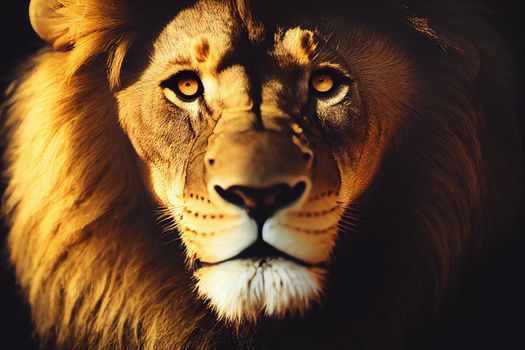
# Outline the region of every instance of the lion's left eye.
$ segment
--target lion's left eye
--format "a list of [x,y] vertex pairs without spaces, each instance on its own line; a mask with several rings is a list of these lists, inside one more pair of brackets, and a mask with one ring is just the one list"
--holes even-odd
[[202,96],[204,91],[202,83],[200,79],[196,73],[192,72],[181,72],[163,82],[161,86],[163,87],[165,96],[171,101],[174,102],[173,99],[176,95],[180,100],[187,102],[191,102]]
[[343,100],[349,92],[354,83],[347,75],[334,69],[328,68],[322,68],[311,73],[309,81],[309,85],[310,93],[315,100],[318,101],[318,107],[322,108],[336,104]]
[[312,74],[310,83],[313,90],[318,93],[328,93],[334,88],[335,84],[335,79],[330,73],[326,72],[319,71]]
[[322,68],[311,73],[309,83],[311,92],[316,97],[322,99],[331,99],[339,94],[343,90],[343,87],[351,85],[353,81],[345,74],[334,69],[328,68]]

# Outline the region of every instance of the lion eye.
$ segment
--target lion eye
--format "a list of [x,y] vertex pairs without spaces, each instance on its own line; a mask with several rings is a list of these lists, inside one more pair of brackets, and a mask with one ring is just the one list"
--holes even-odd
[[311,77],[311,81],[310,84],[314,91],[321,93],[327,93],[331,91],[335,86],[335,82],[334,78],[330,73],[326,72],[314,72]]
[[193,78],[185,78],[183,79],[182,79],[177,82],[177,86],[181,94],[182,94],[186,97],[191,97],[197,94],[199,90],[199,82],[197,79]]
[[170,78],[161,84],[164,89],[164,93],[169,100],[171,101],[175,94],[179,99],[180,99],[186,102],[190,102],[195,100],[203,94],[203,89],[202,82],[196,74],[192,72],[182,72]]

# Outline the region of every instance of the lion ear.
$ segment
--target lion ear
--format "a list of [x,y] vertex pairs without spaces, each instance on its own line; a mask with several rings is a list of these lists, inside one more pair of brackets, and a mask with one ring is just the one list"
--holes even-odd
[[57,0],[31,0],[29,7],[29,16],[31,25],[34,31],[43,39],[53,45],[54,48],[59,50],[64,49],[71,44],[67,34],[68,32],[68,22],[64,12],[63,14],[64,5]]
[[65,67],[67,76],[71,77],[87,62],[94,57],[104,54],[107,61],[108,78],[112,87],[117,87],[120,83],[120,72],[126,55],[133,43],[137,34],[138,18],[139,11],[133,6],[143,2],[135,1],[111,0],[31,0],[29,10],[31,24],[36,33],[58,50],[71,52],[66,58]]

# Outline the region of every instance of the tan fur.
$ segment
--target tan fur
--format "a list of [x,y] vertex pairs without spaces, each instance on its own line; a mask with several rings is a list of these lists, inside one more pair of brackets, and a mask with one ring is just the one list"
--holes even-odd
[[[128,25],[134,20],[130,17],[130,11],[119,1],[112,0],[103,2],[94,0],[57,0],[53,6],[57,12],[57,18],[50,30],[60,34],[54,35],[52,44],[56,48],[61,49],[69,47],[73,47],[65,63],[67,67],[65,73],[69,79],[87,62],[103,52],[107,53],[108,76],[111,88],[116,87],[120,84],[120,72],[124,58],[134,39],[134,33]],[[41,3],[48,2],[47,0],[41,1],[35,0]]]
[[306,65],[310,64],[315,52],[317,45],[315,41],[313,31],[305,30],[299,27],[287,31],[281,39],[277,36],[279,44],[276,48],[276,55],[280,56],[284,56],[283,58],[300,65]]

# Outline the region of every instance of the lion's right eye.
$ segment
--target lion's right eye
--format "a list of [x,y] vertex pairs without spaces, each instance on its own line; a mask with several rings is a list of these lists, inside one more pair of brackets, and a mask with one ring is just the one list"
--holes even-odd
[[202,83],[197,74],[193,72],[182,72],[175,75],[162,83],[161,86],[167,99],[174,103],[175,103],[174,99],[177,98],[185,102],[191,102],[203,95],[204,91]]

